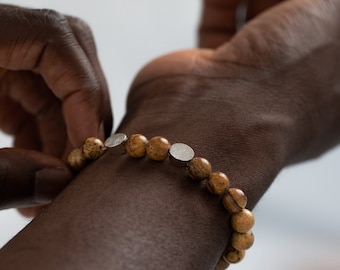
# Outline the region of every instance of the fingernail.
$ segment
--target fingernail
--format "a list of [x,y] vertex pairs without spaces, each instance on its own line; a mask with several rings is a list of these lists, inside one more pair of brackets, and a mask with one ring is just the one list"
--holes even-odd
[[34,199],[36,203],[48,203],[58,195],[71,180],[72,176],[71,172],[64,168],[60,167],[58,168],[45,168],[36,172],[35,175],[35,188]]

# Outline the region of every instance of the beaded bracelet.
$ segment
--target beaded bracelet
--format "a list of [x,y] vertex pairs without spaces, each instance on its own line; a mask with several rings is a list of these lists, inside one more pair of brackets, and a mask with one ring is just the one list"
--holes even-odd
[[234,231],[231,236],[229,244],[223,253],[214,270],[220,270],[224,269],[231,263],[236,263],[242,260],[245,255],[245,250],[249,249],[253,244],[254,240],[254,236],[251,230],[254,224],[254,217],[251,211],[245,208],[247,203],[247,198],[242,190],[235,188],[230,188],[229,178],[223,172],[212,172],[212,168],[209,161],[200,157],[194,157],[194,150],[189,146],[182,143],[175,143],[171,145],[168,140],[160,136],[156,136],[149,140],[144,136],[140,134],[135,134],[128,137],[122,133],[117,133],[108,138],[104,143],[98,138],[91,137],[86,139],[81,149],[75,149],[69,154],[68,161],[69,165],[75,170],[79,170],[85,166],[90,161],[98,158],[103,155],[108,148],[115,149],[122,152],[127,152],[132,158],[141,158],[145,156],[155,161],[163,161],[169,156],[176,161],[186,164],[189,177],[194,180],[199,181],[207,180],[206,185],[207,189],[210,193],[222,196],[222,202],[225,209],[231,213],[231,225]]

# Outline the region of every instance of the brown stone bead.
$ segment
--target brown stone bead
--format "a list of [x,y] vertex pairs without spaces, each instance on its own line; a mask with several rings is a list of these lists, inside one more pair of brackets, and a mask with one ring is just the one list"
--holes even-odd
[[253,213],[251,211],[247,209],[244,209],[240,212],[232,214],[231,219],[231,224],[233,228],[236,232],[244,233],[249,231],[254,225],[255,221]]
[[81,149],[79,148],[72,150],[68,156],[68,163],[71,168],[75,170],[79,170],[82,168],[86,165],[86,159],[83,154]]
[[147,138],[143,135],[139,134],[134,134],[130,136],[129,137],[125,143],[125,147],[128,154],[132,157],[137,158],[141,158],[145,156],[146,152],[146,145],[148,142]]
[[156,161],[161,161],[165,160],[168,156],[168,152],[170,148],[171,145],[168,140],[163,137],[159,136],[156,136],[149,140],[149,141],[146,145],[146,153],[149,158]]
[[235,232],[232,234],[230,242],[233,247],[237,250],[246,250],[250,248],[253,245],[254,241],[254,235],[251,231],[247,231],[249,232],[243,233]]
[[224,193],[229,187],[229,180],[227,176],[224,173],[220,172],[214,172],[209,175],[209,178],[207,182],[207,189],[213,194],[220,195]]
[[103,143],[100,139],[93,137],[91,137],[86,139],[82,147],[82,151],[85,158],[93,160],[98,158],[103,155],[105,151],[105,147]]
[[219,260],[217,264],[214,269],[215,270],[225,270],[230,264],[225,257],[226,256],[222,256]]
[[224,256],[227,261],[234,264],[240,262],[245,256],[245,250],[237,250],[233,247],[230,244],[225,251],[223,256]]
[[188,173],[190,177],[194,180],[196,180],[200,181],[208,178],[211,173],[212,170],[210,162],[204,158],[198,157],[194,157],[188,164]]
[[226,209],[231,213],[234,213],[242,211],[242,209],[244,209],[247,203],[247,198],[243,191],[239,189],[235,188],[230,188],[225,194],[223,197],[223,204]]

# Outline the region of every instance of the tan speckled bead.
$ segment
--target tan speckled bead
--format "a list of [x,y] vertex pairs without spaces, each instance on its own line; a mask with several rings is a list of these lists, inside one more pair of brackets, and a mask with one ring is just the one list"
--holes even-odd
[[209,178],[207,182],[207,189],[213,194],[220,195],[225,193],[225,192],[229,187],[229,180],[227,176],[224,173],[220,172],[214,172],[209,175]]
[[149,141],[146,145],[146,153],[149,158],[156,161],[161,161],[165,160],[168,156],[168,152],[170,148],[171,145],[168,140],[163,137],[159,136],[156,136],[149,140]]
[[68,156],[68,163],[72,169],[76,170],[80,170],[82,168],[86,165],[86,159],[83,154],[81,149],[79,148],[72,150]]
[[230,244],[226,249],[223,255],[223,256],[229,263],[233,263],[234,264],[240,262],[245,256],[245,250],[237,250],[233,247]]
[[253,213],[251,211],[247,209],[244,209],[240,212],[232,214],[231,219],[231,224],[233,228],[236,232],[244,233],[249,231],[254,225],[255,221]]
[[82,151],[85,158],[93,160],[98,158],[103,155],[105,151],[105,147],[103,143],[100,139],[93,137],[91,137],[86,139],[82,147]]
[[242,211],[243,207],[244,209],[247,203],[247,198],[243,191],[239,189],[235,188],[230,188],[225,194],[223,197],[223,201],[222,201],[224,206],[230,213],[234,213]]
[[223,255],[219,260],[217,264],[214,269],[215,270],[225,270],[230,264]]
[[200,181],[208,178],[212,170],[210,162],[204,158],[198,157],[194,157],[188,164],[188,173],[190,177],[194,180],[196,180]]
[[246,250],[250,248],[253,245],[254,241],[254,235],[251,231],[247,231],[249,232],[243,233],[234,232],[231,237],[230,243],[235,249],[240,250]]
[[141,158],[145,156],[146,152],[146,145],[148,142],[147,138],[143,135],[139,134],[134,134],[130,136],[129,137],[125,143],[125,147],[128,154],[132,157],[137,158]]

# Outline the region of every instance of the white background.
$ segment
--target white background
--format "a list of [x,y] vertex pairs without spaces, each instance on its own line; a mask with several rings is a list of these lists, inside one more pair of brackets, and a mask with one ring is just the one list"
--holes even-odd
[[[255,209],[256,223],[254,230],[256,241],[254,247],[248,251],[247,255],[242,263],[233,266],[229,269],[276,270],[308,270],[340,270],[340,201],[339,194],[340,184],[339,180],[340,168],[340,146],[316,160],[289,168],[283,171]],[[52,8],[61,12],[81,17],[90,24],[96,38],[99,55],[110,88],[116,121],[115,127],[124,114],[126,93],[130,83],[138,70],[146,63],[159,55],[180,49],[196,47],[196,31],[201,9],[201,0],[140,0],[136,1],[128,0],[104,0],[90,1],[72,0],[68,1],[34,0],[13,0],[9,3],[38,8]],[[30,221],[23,218],[14,210],[0,211],[0,247],[4,244]],[[0,147],[6,147],[11,145],[11,139],[7,136],[0,133]]]

